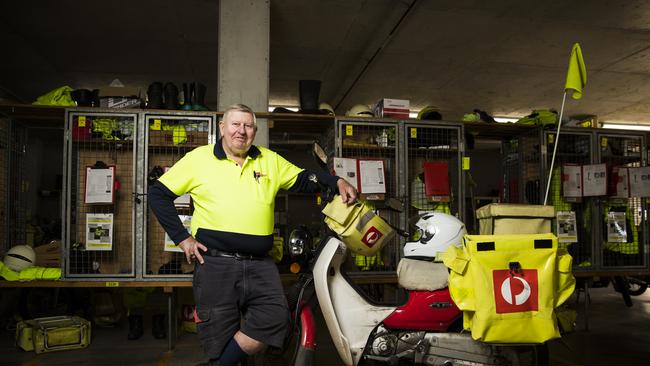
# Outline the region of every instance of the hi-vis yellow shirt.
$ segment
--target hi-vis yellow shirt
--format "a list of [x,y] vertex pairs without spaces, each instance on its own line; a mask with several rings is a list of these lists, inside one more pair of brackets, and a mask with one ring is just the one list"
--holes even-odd
[[220,142],[199,147],[188,153],[158,180],[176,195],[190,194],[193,201],[194,211],[191,223],[191,232],[195,237],[199,229],[221,232],[264,236],[273,234],[275,196],[280,189],[289,189],[295,182],[298,175],[302,170],[271,150],[261,147],[252,146],[241,168],[235,161],[228,159]]

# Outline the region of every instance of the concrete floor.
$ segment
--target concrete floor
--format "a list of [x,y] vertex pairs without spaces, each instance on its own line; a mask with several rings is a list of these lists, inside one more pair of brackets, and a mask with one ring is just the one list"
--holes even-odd
[[[631,309],[625,306],[619,294],[610,287],[590,290],[592,301],[589,308],[589,331],[585,330],[584,304],[582,300],[578,308],[578,331],[550,343],[551,365],[650,365],[650,348],[647,343],[650,338],[650,291],[641,296],[633,298],[634,305]],[[180,336],[173,351],[168,351],[167,340],[156,340],[151,336],[149,324],[145,322],[145,336],[138,341],[126,341],[127,324],[112,328],[94,328],[92,342],[87,349],[49,353],[37,355],[32,352],[24,352],[13,345],[13,332],[6,329],[0,330],[0,364],[29,366],[84,365],[112,366],[119,365],[176,365],[180,366],[193,365],[204,360],[196,335],[185,333]],[[315,365],[342,365],[322,324],[319,341]],[[575,296],[569,301],[575,306]],[[273,364],[285,364],[277,361]]]

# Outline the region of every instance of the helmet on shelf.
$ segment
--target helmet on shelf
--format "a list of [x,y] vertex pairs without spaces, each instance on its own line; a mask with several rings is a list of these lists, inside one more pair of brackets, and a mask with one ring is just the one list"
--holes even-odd
[[353,106],[346,112],[346,116],[351,117],[373,117],[374,115],[370,108],[366,105],[361,104],[357,104]]
[[4,264],[9,268],[14,271],[19,272],[26,268],[34,265],[36,257],[35,251],[30,246],[26,245],[18,245],[9,249],[5,255],[4,260]]

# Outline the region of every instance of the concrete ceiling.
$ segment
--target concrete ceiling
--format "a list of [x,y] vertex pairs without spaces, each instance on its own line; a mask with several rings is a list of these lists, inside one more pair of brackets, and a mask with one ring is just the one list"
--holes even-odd
[[[337,114],[343,114],[353,104],[373,104],[382,97],[410,100],[414,112],[427,105],[438,105],[445,119],[455,120],[476,107],[497,116],[523,116],[535,109],[560,107],[569,54],[574,41],[581,44],[588,72],[588,83],[581,101],[567,100],[566,114],[596,114],[601,121],[619,121],[650,123],[650,2],[643,0],[482,0],[271,0],[270,105],[299,106],[298,79],[322,79],[320,100],[336,107]],[[146,88],[151,81],[175,82],[200,81],[208,86],[207,105],[216,106],[218,3],[206,0],[176,0],[48,1],[23,0],[0,2],[0,39],[3,51],[0,60],[0,89],[5,98],[28,102],[61,84],[77,88],[95,88],[104,86],[117,77],[126,85]]]

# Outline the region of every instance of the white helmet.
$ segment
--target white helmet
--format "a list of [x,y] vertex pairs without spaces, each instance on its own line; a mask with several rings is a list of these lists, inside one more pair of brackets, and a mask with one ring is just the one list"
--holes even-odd
[[35,261],[36,257],[34,250],[30,246],[26,245],[18,245],[9,249],[6,254],[3,261],[5,265],[9,268],[14,271],[19,272],[28,267],[33,266]]
[[464,224],[458,219],[451,215],[439,212],[430,212],[420,216],[416,224],[410,241],[405,243],[404,250],[404,257],[411,258],[422,258],[440,260],[439,254],[445,252],[449,246],[453,245],[459,247],[461,246],[463,236],[467,233]]
[[353,106],[346,112],[346,116],[351,117],[372,117],[374,116],[370,108],[366,105],[361,104],[357,104]]

